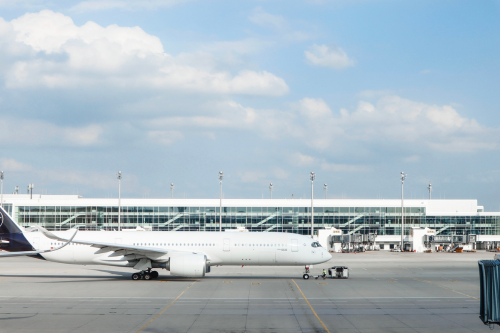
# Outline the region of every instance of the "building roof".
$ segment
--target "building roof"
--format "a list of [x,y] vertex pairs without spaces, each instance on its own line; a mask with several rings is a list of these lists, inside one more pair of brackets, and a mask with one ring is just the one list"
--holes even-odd
[[[118,198],[86,198],[76,195],[33,195],[31,200],[29,194],[4,195],[4,202],[13,204],[17,206],[118,206]],[[478,205],[476,199],[459,200],[453,199],[404,199],[404,207],[425,207],[427,215],[441,214],[476,214],[483,211],[483,207]],[[121,198],[121,206],[137,206],[190,207],[218,207],[220,203],[219,199],[162,199],[140,198]],[[222,199],[222,207],[311,207],[311,199]],[[314,199],[314,207],[401,207],[401,199]]]

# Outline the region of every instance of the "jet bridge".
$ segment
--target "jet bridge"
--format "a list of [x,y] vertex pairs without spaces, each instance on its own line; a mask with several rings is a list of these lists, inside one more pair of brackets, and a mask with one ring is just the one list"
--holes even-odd
[[475,246],[477,241],[477,235],[473,234],[465,235],[457,235],[454,234],[450,235],[425,235],[424,242],[425,246],[429,248],[437,251],[450,252],[455,252],[470,251],[475,250]]

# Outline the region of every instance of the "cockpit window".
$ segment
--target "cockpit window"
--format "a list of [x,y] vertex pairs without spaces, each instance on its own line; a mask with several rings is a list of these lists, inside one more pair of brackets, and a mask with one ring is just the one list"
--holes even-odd
[[318,242],[314,242],[310,245],[314,248],[319,247],[321,247],[320,243]]

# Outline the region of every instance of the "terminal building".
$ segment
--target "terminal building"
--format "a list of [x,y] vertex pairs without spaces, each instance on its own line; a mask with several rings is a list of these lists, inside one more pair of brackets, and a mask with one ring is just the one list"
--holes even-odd
[[[219,209],[220,199],[121,199],[120,220],[121,229],[134,229],[138,227],[155,231],[218,231],[221,218],[222,230],[242,228],[255,232],[283,232],[305,234],[311,234],[311,219],[313,214],[314,230],[331,227],[342,230],[343,234],[364,234],[375,233],[379,243],[392,247],[401,240],[401,199],[314,199],[311,215],[311,199],[222,199],[222,214]],[[38,195],[14,194],[4,196],[4,206],[17,223],[25,227],[40,225],[49,230],[65,230],[76,227],[82,230],[118,230],[119,211],[118,198],[85,198],[75,195]],[[463,235],[476,234],[478,242],[500,242],[500,212],[487,212],[474,200],[409,199],[404,201],[405,235],[409,234],[412,227],[427,227],[435,230],[436,235]]]

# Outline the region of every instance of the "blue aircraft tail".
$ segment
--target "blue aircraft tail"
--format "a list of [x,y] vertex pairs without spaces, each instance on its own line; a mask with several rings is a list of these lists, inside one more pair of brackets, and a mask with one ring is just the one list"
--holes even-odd
[[33,246],[29,243],[25,236],[24,237],[23,231],[20,226],[18,226],[4,209],[0,206],[0,249],[11,252],[25,251],[29,251],[34,250]]

